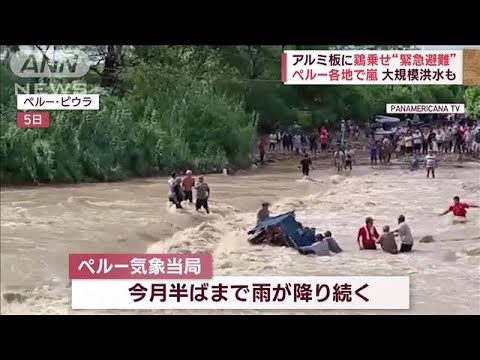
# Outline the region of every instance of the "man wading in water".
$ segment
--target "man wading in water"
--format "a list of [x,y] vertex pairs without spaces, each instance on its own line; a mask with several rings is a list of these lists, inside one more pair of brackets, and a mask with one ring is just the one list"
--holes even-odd
[[355,154],[354,150],[350,147],[352,146],[348,146],[347,150],[346,155],[345,169],[349,169],[352,170],[352,164],[354,160]]
[[400,252],[410,252],[412,249],[414,242],[410,227],[408,225],[405,221],[405,216],[401,214],[398,218],[398,222],[399,226],[397,230],[394,231],[394,234],[398,234],[400,238],[401,244],[400,248]]
[[310,168],[312,168],[313,170],[312,162],[307,153],[305,156],[300,162],[299,170],[301,167],[302,173],[303,175],[308,177],[309,175]]
[[469,208],[479,208],[479,206],[475,205],[471,205],[467,203],[464,203],[460,202],[460,198],[456,195],[453,200],[454,200],[454,202],[447,210],[440,214],[440,216],[446,215],[447,213],[452,212],[454,216],[463,219],[461,220],[466,219],[466,215],[467,213],[466,209]]
[[425,158],[425,162],[427,173],[427,180],[430,176],[431,173],[433,179],[434,178],[435,178],[436,157],[433,153],[433,151],[431,150],[429,150],[428,153]]
[[172,172],[171,177],[168,181],[169,192],[168,195],[169,201],[170,201],[174,204],[175,204],[177,209],[182,209],[181,202],[182,199],[180,185],[181,181],[182,180],[175,175],[177,174]]
[[346,160],[345,152],[341,146],[339,145],[337,149],[334,153],[334,159],[337,170],[339,172],[343,171],[345,167],[345,158]]
[[210,213],[208,204],[208,200],[210,195],[210,189],[208,185],[204,180],[204,176],[199,176],[199,182],[196,187],[197,192],[196,207],[196,211],[198,211],[203,207],[206,211],[207,215],[208,214]]
[[184,199],[189,201],[191,203],[193,202],[193,198],[192,189],[194,187],[195,181],[194,176],[193,178],[191,169],[186,171],[186,175],[184,178],[182,182],[182,186],[184,194]]

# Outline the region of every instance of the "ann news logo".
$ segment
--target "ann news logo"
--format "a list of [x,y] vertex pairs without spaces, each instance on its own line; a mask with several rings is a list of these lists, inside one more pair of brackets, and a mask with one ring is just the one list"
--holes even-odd
[[12,55],[10,59],[10,66],[11,70],[16,76],[24,78],[80,78],[87,74],[90,68],[89,61],[89,56],[84,52],[78,49],[60,50],[51,50],[44,53],[39,50],[21,50]]

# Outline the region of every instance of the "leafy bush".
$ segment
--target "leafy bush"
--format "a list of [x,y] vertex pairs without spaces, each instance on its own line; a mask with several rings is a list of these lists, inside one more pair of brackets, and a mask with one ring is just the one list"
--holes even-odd
[[100,111],[51,111],[51,127],[47,129],[18,129],[15,122],[16,112],[12,103],[1,108],[0,156],[1,160],[0,170],[2,183],[69,182],[92,181],[112,181],[124,179],[129,176],[145,176],[161,172],[182,171],[188,168],[198,171],[218,171],[226,166],[244,166],[249,160],[251,145],[255,131],[250,115],[246,113],[242,104],[216,92],[213,85],[193,79],[187,83],[181,82],[169,84],[169,88],[163,91],[155,91],[161,88],[161,83],[154,83],[160,79],[150,76],[138,76],[138,69],[133,69],[129,81],[134,91],[121,98],[105,93],[100,96]]

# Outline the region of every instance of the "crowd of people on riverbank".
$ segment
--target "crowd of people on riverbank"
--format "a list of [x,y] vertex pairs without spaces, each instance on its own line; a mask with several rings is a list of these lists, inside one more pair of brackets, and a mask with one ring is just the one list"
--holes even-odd
[[[346,120],[342,119],[338,131],[332,136],[326,126],[320,125],[315,131],[305,131],[295,122],[288,131],[271,133],[268,137],[268,152],[280,152],[284,154],[292,154],[303,155],[307,153],[311,155],[323,154],[328,153],[333,151],[341,140],[345,141],[357,139],[361,136],[361,128],[352,120]],[[257,144],[259,154],[265,154],[267,146],[267,139],[264,137],[259,137]]]
[[410,170],[414,171],[419,169],[422,162],[426,169],[427,178],[435,178],[435,170],[438,165],[437,156],[443,154],[466,154],[474,156],[480,156],[480,122],[476,121],[463,119],[456,120],[452,117],[448,116],[442,121],[438,121],[427,126],[423,125],[414,126],[408,118],[405,124],[396,127],[396,131],[389,135],[379,134],[372,129],[370,135],[369,145],[370,151],[370,161],[373,167],[379,164],[389,164],[393,153],[399,160],[407,158],[410,165]]
[[464,122],[447,125],[443,125],[439,124],[433,127],[420,129],[421,128],[414,129],[410,126],[401,129],[395,142],[397,153],[401,156],[415,154],[427,154],[430,149],[435,153],[464,153],[471,154],[480,151],[480,124],[469,124]]
[[[427,155],[430,150],[434,153],[480,154],[480,121],[468,120],[464,118],[456,118],[448,114],[445,118],[429,123],[416,124],[408,118],[402,125],[398,125],[395,132],[387,135],[376,133],[374,128],[364,129],[370,140],[371,159],[372,163],[389,163],[393,154],[398,158],[415,155]],[[260,137],[257,144],[259,153],[263,162],[268,140],[268,151],[302,155],[306,153],[312,155],[333,152],[340,150],[345,152],[349,143],[360,138],[362,133],[361,129],[354,121],[341,119],[339,130],[332,137],[325,126],[321,126],[316,130],[310,133],[304,130],[296,123],[287,131],[283,132],[271,133],[268,138]]]
[[415,126],[408,118],[404,126],[398,126],[394,134],[378,136],[372,129],[370,144],[372,163],[375,163],[382,158],[382,152],[389,156],[395,153],[397,158],[401,158],[407,156],[422,155],[426,155],[430,152],[437,154],[443,153],[476,154],[480,154],[480,121],[451,120],[447,117],[444,121],[439,121],[435,123]]
[[[351,120],[346,121],[342,119],[339,131],[331,136],[326,126],[320,126],[314,131],[309,133],[304,131],[296,122],[288,131],[284,132],[271,133],[268,138],[268,152],[278,152],[286,155],[290,154],[302,156],[299,168],[304,176],[308,176],[311,169],[313,169],[311,158],[317,155],[326,155],[333,154],[334,162],[339,172],[347,169],[352,170],[355,159],[355,151],[351,145],[346,144],[360,137],[360,127]],[[265,162],[266,147],[266,137],[260,137],[257,142],[257,147],[261,164]]]
[[267,140],[268,142],[268,152],[279,152],[285,154],[305,155],[306,153],[310,153],[312,155],[321,154],[325,154],[329,152],[331,148],[331,138],[327,129],[325,126],[319,126],[317,130],[309,132],[304,130],[295,122],[287,131],[271,133],[268,137],[260,137],[257,142],[257,146],[260,157],[260,161],[263,162],[267,147]]

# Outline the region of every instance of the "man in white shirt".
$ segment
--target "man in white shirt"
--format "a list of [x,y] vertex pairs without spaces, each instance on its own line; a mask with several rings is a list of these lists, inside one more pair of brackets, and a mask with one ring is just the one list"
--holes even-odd
[[407,132],[407,133],[404,138],[405,143],[405,147],[406,153],[407,155],[411,155],[413,153],[412,149],[413,143],[413,138],[410,132]]
[[411,252],[414,242],[410,227],[408,225],[405,221],[405,216],[401,214],[398,218],[398,222],[399,226],[394,232],[395,234],[399,236],[401,243],[400,252]]
[[277,135],[275,133],[271,133],[269,136],[269,151],[274,151],[277,143]]
[[467,153],[472,153],[473,151],[473,144],[474,136],[473,129],[469,128],[468,127],[464,134],[465,144],[465,146]]
[[432,174],[432,178],[435,178],[436,157],[433,153],[432,149],[428,151],[430,152],[426,155],[425,160],[425,164],[427,171],[427,180],[430,176],[430,174]]
[[417,130],[413,133],[412,138],[413,136],[413,151],[418,154],[419,153],[420,153],[422,148],[423,138],[422,133],[418,130]]
[[293,136],[293,146],[296,153],[299,154],[300,152],[302,143],[301,142],[301,135],[297,134]]

